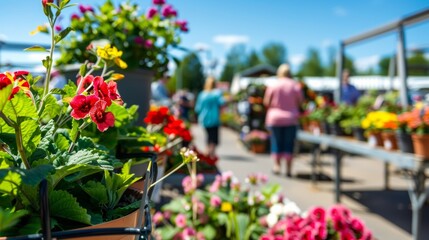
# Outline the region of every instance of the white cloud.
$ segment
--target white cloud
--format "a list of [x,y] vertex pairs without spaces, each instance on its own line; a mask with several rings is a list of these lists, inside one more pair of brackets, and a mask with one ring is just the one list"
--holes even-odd
[[324,39],[321,43],[322,48],[328,48],[332,46],[334,46],[334,44],[332,40],[333,39]]
[[204,51],[211,49],[211,46],[209,44],[201,42],[198,42],[194,44],[193,48],[197,50]]
[[234,45],[239,44],[245,43],[249,42],[249,37],[244,35],[218,35],[213,38],[213,42],[225,45],[228,48]]
[[348,15],[348,13],[346,9],[340,6],[338,6],[334,8],[333,11],[334,15],[339,17],[343,17]]
[[359,71],[364,71],[377,66],[380,60],[380,55],[373,55],[371,56],[359,58],[354,61],[354,63],[356,67]]
[[290,57],[290,60],[292,67],[297,67],[302,64],[305,60],[305,58],[306,58],[304,54],[295,54]]

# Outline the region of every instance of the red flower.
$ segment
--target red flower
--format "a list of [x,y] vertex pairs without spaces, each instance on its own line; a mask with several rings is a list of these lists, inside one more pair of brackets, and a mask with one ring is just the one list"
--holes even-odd
[[123,101],[122,101],[121,97],[117,91],[117,83],[113,81],[111,81],[107,84],[108,90],[109,98],[117,103],[121,105],[123,105]]
[[74,97],[70,103],[70,105],[72,108],[71,116],[76,119],[81,119],[86,117],[99,99],[97,96],[93,95],[87,96],[82,95],[78,95]]
[[[82,77],[79,77],[77,80],[78,90],[78,94],[79,94],[83,93],[86,89],[92,85],[94,81],[94,76],[90,75],[86,77],[83,80],[82,84],[81,85]],[[92,87],[88,89],[88,92],[91,92],[93,88],[94,87]]]
[[155,110],[149,111],[145,119],[144,120],[145,123],[150,124],[155,124],[168,123],[174,120],[174,118],[169,112],[169,111],[168,107],[163,106]]
[[96,123],[97,127],[99,131],[103,132],[109,128],[110,127],[114,126],[115,118],[112,112],[105,112],[106,106],[107,108],[107,103],[102,100],[97,101],[94,106],[90,111],[90,116],[94,123]]
[[47,3],[51,3],[54,1],[52,0],[42,0],[42,3],[45,8],[47,5]]
[[18,93],[21,90],[23,90],[25,94],[29,97],[31,97],[30,85],[29,85],[28,81],[27,81],[23,79],[19,78],[19,79],[15,81],[15,86],[12,91],[10,97],[9,95],[9,100],[13,98],[17,92]]
[[11,78],[10,80],[7,76],[8,75],[6,75],[2,73],[0,75],[0,90],[1,90],[11,84],[12,84]]
[[30,72],[23,70],[19,70],[21,71],[15,71],[14,74],[14,78],[15,80],[24,76],[28,75],[29,73]]
[[185,141],[190,142],[192,139],[192,137],[189,130],[187,129],[185,124],[182,120],[176,119],[175,119],[170,122],[164,127],[164,131],[166,134],[171,135],[182,138]]
[[71,20],[78,20],[80,18],[78,14],[74,13],[71,15]]
[[107,106],[110,106],[112,102],[110,97],[109,95],[109,91],[107,83],[106,83],[102,77],[96,76],[93,83],[94,87],[94,94],[100,99],[106,102]]

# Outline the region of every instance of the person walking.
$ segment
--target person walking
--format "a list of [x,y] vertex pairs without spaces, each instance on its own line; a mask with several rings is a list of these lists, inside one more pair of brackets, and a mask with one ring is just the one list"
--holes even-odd
[[198,123],[205,128],[207,139],[206,138],[207,148],[207,155],[212,158],[216,158],[216,147],[219,143],[219,137],[220,115],[221,106],[225,104],[226,101],[221,91],[215,88],[215,77],[210,76],[205,80],[204,90],[198,95],[195,106],[195,111],[198,117]]
[[300,113],[300,105],[304,99],[300,84],[292,79],[290,68],[289,64],[283,64],[278,67],[277,74],[278,81],[266,89],[263,102],[267,109],[265,124],[271,133],[270,137],[271,153],[274,163],[272,170],[274,174],[280,174],[281,170],[281,160],[286,159],[286,176],[291,177],[292,175],[292,167],[293,153]]

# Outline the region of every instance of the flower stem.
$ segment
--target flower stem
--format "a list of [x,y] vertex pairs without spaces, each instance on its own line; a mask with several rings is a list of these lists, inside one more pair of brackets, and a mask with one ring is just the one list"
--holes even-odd
[[168,173],[164,175],[164,176],[153,183],[149,186],[149,189],[153,187],[158,183],[162,181],[173,173],[180,169],[185,163],[182,163],[179,165],[174,169]]

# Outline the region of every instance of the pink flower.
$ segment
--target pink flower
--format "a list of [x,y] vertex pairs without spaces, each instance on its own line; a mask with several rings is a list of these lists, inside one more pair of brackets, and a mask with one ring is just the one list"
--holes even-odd
[[147,49],[149,49],[153,47],[153,41],[149,39],[148,39],[144,41],[144,47]]
[[164,5],[161,10],[162,16],[169,18],[170,17],[176,17],[177,15],[177,11],[170,5]]
[[53,28],[55,28],[55,31],[60,32],[62,29],[63,28],[59,25],[57,25]]
[[371,240],[373,239],[372,234],[372,232],[370,230],[366,229],[365,230],[363,234],[359,240]]
[[[107,106],[110,106],[112,102],[111,97],[110,99],[109,89],[107,84],[102,77],[98,76],[96,77],[95,78],[93,83],[94,87],[94,93],[97,97],[106,102]],[[115,95],[115,93],[112,94]]]
[[146,14],[146,17],[149,19],[153,18],[157,13],[158,15],[158,10],[156,8],[152,7],[150,8],[149,8]]
[[164,217],[162,213],[160,212],[156,212],[153,217],[153,223],[157,225],[161,223],[163,221]]
[[165,4],[166,1],[164,0],[153,0],[153,4],[157,5],[161,5]]
[[357,234],[361,235],[365,229],[363,222],[361,220],[357,218],[353,218],[350,222],[350,226]]
[[189,31],[187,24],[189,23],[185,20],[176,20],[175,24],[182,30],[180,31],[187,32]]
[[71,15],[71,20],[73,21],[74,20],[78,20],[80,18],[78,14],[74,13]]
[[94,106],[90,111],[90,116],[93,122],[96,123],[97,127],[99,131],[103,132],[109,128],[114,126],[115,118],[112,112],[105,112],[106,106],[107,108],[107,103],[102,100],[97,101]]
[[315,207],[311,209],[310,208],[309,215],[310,219],[314,221],[325,222],[325,220],[326,212],[324,208],[320,207]]
[[175,219],[175,223],[177,227],[182,228],[184,228],[186,226],[187,222],[186,220],[187,220],[185,215],[183,214],[178,214]]
[[167,210],[168,211],[164,211],[163,214],[164,218],[166,219],[170,219],[172,214],[172,212]]
[[196,188],[197,187],[193,186],[192,182],[192,178],[190,176],[186,176],[182,181],[182,186],[184,190],[184,193],[187,194],[194,191]]
[[94,10],[92,6],[88,5],[86,6],[81,4],[80,6],[79,4],[79,9],[83,14],[89,11],[90,12],[94,12]]
[[191,239],[191,238],[196,236],[196,233],[195,229],[194,229],[191,227],[186,227],[182,232],[182,236],[186,239]]
[[99,99],[97,96],[93,95],[87,96],[82,95],[78,95],[74,97],[70,103],[70,105],[72,108],[71,116],[75,119],[82,119],[86,117]]
[[137,36],[134,38],[134,42],[138,45],[143,45],[144,44],[144,40],[141,36]]

